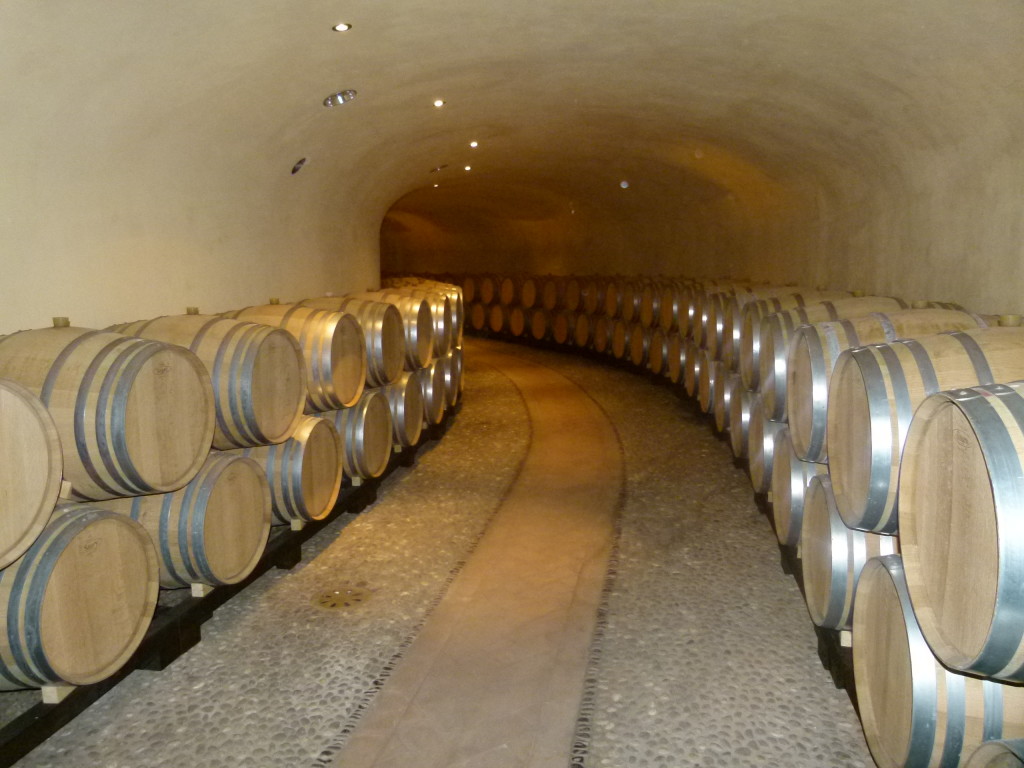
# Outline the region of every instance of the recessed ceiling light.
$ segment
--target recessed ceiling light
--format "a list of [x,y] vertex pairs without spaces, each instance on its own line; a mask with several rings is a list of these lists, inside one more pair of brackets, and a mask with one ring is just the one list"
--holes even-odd
[[622,189],[628,189],[630,186],[629,182],[625,180],[622,180],[619,185]]
[[465,171],[471,171],[471,166],[467,165],[466,167],[465,165]]
[[478,142],[474,140],[469,143],[469,146],[472,148],[477,148],[478,146]]
[[440,108],[444,106],[446,102],[441,99],[437,99],[433,101],[433,106],[436,108]]
[[334,31],[341,32],[349,31],[352,27],[352,25],[345,23],[339,23],[333,27]]
[[307,161],[307,158],[303,157],[295,163],[291,171],[292,176],[293,175],[299,172],[303,168]]
[[355,90],[350,89],[346,89],[330,95],[324,99],[323,104],[326,107],[340,106],[350,101],[356,97],[357,93]]
[[436,183],[434,184],[433,185],[434,188],[438,188],[439,186],[440,185]]
[[438,166],[431,169],[431,173],[434,173],[439,172],[445,168],[449,167],[448,166],[447,164],[443,164]]

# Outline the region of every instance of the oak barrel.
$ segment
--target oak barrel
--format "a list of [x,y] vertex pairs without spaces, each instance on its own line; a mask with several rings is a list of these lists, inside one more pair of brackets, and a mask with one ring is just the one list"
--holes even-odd
[[516,305],[509,308],[508,331],[514,338],[522,337],[526,331],[526,315],[523,307]]
[[628,342],[629,354],[628,356],[631,363],[635,366],[641,368],[646,367],[648,360],[650,340],[651,340],[650,329],[639,322],[634,322],[629,327],[629,335]]
[[367,389],[357,404],[350,408],[321,414],[322,418],[332,421],[341,439],[344,473],[355,478],[371,478],[380,476],[386,468],[392,452],[392,435],[391,412],[387,397],[380,389]]
[[732,394],[730,398],[729,437],[730,445],[734,458],[739,459],[747,458],[751,410],[752,402],[756,393],[741,387],[739,391]]
[[[774,420],[784,420],[786,416],[785,390],[788,343],[796,329],[803,325],[863,316],[875,312],[895,312],[909,307],[902,300],[888,297],[853,297],[832,301],[824,301],[766,315],[754,326],[754,316],[744,316],[744,337],[740,360],[740,369],[745,381],[752,388],[759,387],[765,395],[766,409]],[[748,322],[752,324],[749,333],[746,328]]]
[[341,297],[324,297],[304,300],[301,305],[348,313],[357,319],[364,335],[366,354],[366,384],[372,387],[381,386],[395,380],[402,371],[405,357],[405,335],[402,317],[396,306],[387,302],[345,296]]
[[1024,739],[1011,739],[986,742],[977,747],[973,752],[965,765],[965,768],[1024,768]]
[[770,490],[772,476],[775,441],[776,433],[787,425],[766,419],[763,414],[761,395],[755,392],[750,401],[750,413],[747,434],[748,438],[747,457],[751,483],[756,493],[765,493]]
[[897,554],[898,542],[896,537],[849,529],[843,522],[836,506],[829,475],[820,473],[811,478],[807,488],[799,540],[805,600],[811,617],[816,625],[832,629],[845,629],[851,625],[858,579],[867,560],[873,556]]
[[[411,447],[419,442],[424,424],[424,405],[422,391],[416,374],[405,372],[397,380],[386,386],[382,390],[387,398],[391,412],[393,440],[395,444],[405,447]],[[450,355],[459,350],[453,350]]]
[[101,681],[119,670],[139,645],[151,621],[158,592],[158,566],[155,548],[144,528],[126,516],[85,504],[59,503],[49,524],[22,557],[0,572],[0,621],[6,629],[0,648],[0,691],[60,684],[83,685]]
[[665,365],[665,373],[670,382],[674,384],[679,384],[682,378],[685,361],[685,345],[683,337],[679,333],[673,332],[668,335],[666,343],[666,349],[665,354],[666,358]]
[[[479,302],[474,302],[469,305],[467,321],[471,329],[477,331],[482,331],[487,327],[488,317],[488,310],[487,306]],[[406,370],[416,370],[412,367],[406,362]]]
[[424,405],[424,418],[426,426],[436,425],[442,422],[447,402],[447,398],[444,366],[438,361],[434,361],[430,365],[419,370],[416,374],[422,392]]
[[172,493],[142,496],[99,502],[100,506],[128,516],[143,526],[156,546],[160,567],[160,585],[168,588],[183,587],[195,583],[221,585],[237,583],[247,577],[258,563],[267,542],[271,520],[271,494],[265,472],[255,461],[226,453],[212,452],[197,475],[188,485]]
[[1024,382],[1010,385],[996,384],[937,393],[927,398],[916,411],[908,433],[900,471],[899,520],[906,575],[915,611],[929,645],[944,664],[959,671],[1014,682],[1024,682],[1024,538],[1019,534],[1024,518]]
[[[405,370],[414,370],[428,363],[433,358],[434,348],[435,320],[431,310],[431,305],[425,299],[403,294],[379,291],[350,294],[352,298],[389,302],[397,308],[402,318],[405,337]],[[488,315],[483,301],[472,305],[469,312],[470,326],[476,330],[482,330],[486,325]]]
[[497,303],[490,305],[488,312],[487,326],[493,333],[500,333],[509,330],[510,320],[510,309],[508,305]]
[[434,358],[445,354],[452,347],[454,327],[451,302],[446,293],[433,288],[410,288],[382,289],[380,293],[384,300],[391,300],[403,297],[408,297],[421,300],[427,303],[433,327],[432,342],[432,351]]
[[853,654],[855,683],[862,725],[871,752],[879,768],[910,768],[914,766],[962,766],[973,749],[985,739],[1016,738],[1024,737],[1024,689],[995,682],[967,677],[941,667],[925,642],[912,610],[900,556],[891,555],[870,560],[861,573],[853,624]]
[[306,397],[306,376],[302,350],[294,337],[285,330],[265,325],[219,317],[198,315],[164,316],[114,327],[124,334],[186,347],[203,362],[212,380],[216,418],[213,448],[224,449],[281,442],[291,434],[302,415]]
[[774,448],[771,486],[774,529],[779,543],[787,547],[796,547],[799,543],[808,486],[814,476],[827,473],[827,465],[800,460],[793,450],[788,427],[782,428],[776,435]]
[[597,315],[594,319],[592,345],[594,351],[600,354],[606,354],[610,352],[612,334],[614,329],[614,321],[605,315]]
[[647,361],[648,367],[652,374],[657,375],[664,375],[668,357],[668,336],[665,330],[660,327],[655,327],[651,329],[648,347]]
[[445,398],[447,407],[454,407],[457,403],[463,388],[463,352],[461,348],[454,348],[440,361],[444,376]]
[[62,448],[64,479],[71,483],[73,496],[80,499],[99,499],[169,491],[186,484],[203,464],[214,433],[214,407],[209,374],[193,353],[170,344],[134,339],[116,333],[69,327],[21,331],[0,339],[0,377],[15,381],[40,399],[54,420]]
[[630,325],[626,320],[620,317],[613,321],[611,334],[610,347],[612,356],[619,360],[625,359],[629,345]]
[[593,329],[593,323],[590,315],[584,312],[580,312],[575,315],[572,337],[573,343],[578,348],[585,349],[590,346]]
[[552,313],[550,319],[552,340],[556,343],[562,345],[569,343],[572,339],[575,328],[575,314],[567,310],[559,310]]
[[530,337],[538,341],[546,339],[549,335],[551,330],[551,314],[548,310],[541,307],[537,307],[528,312]]
[[265,471],[270,487],[273,514],[278,522],[289,523],[294,520],[320,520],[331,512],[338,495],[342,478],[342,448],[340,436],[333,422],[306,415],[299,422],[292,436],[282,443],[269,446],[259,446],[228,452],[252,459]]
[[24,387],[12,381],[0,379],[0,568],[6,567],[26,551],[50,519],[60,488],[63,466],[61,443],[55,423],[39,398]]
[[347,407],[358,400],[367,379],[367,351],[363,330],[356,316],[335,310],[321,309],[300,304],[268,304],[222,313],[224,317],[258,323],[283,329],[292,334],[302,351],[305,364],[307,393],[305,411],[312,412]]
[[898,529],[896,497],[900,456],[913,412],[927,396],[942,390],[1024,378],[1024,328],[995,328],[984,330],[958,331],[847,350],[837,360],[830,387],[827,426],[829,437],[829,465],[839,510],[848,526],[890,534]]
[[934,309],[879,313],[797,328],[789,342],[786,369],[786,411],[794,447],[801,459],[824,462],[827,458],[827,407],[831,377],[837,359],[844,350],[864,345],[934,334],[944,331],[986,327],[985,321],[976,315],[956,310]]

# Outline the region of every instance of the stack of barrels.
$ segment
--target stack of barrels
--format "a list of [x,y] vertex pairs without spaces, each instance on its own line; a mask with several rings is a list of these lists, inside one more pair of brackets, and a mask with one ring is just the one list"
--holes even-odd
[[[980,316],[955,304],[775,286],[665,278],[546,277],[558,299],[553,310],[593,329],[584,343],[562,336],[549,314],[536,337],[626,359],[684,389],[728,439],[737,462],[745,462],[755,494],[770,506],[778,542],[796,566],[813,623],[852,642],[856,696],[867,741],[879,766],[1024,766],[1024,686],[1024,452],[1024,333],[1018,316]],[[589,312],[571,303],[591,285],[602,299]]]
[[426,283],[361,294],[255,306],[217,315],[183,314],[117,325],[105,330],[77,328],[59,317],[53,327],[0,336],[0,616],[8,639],[0,645],[0,690],[39,688],[55,696],[61,687],[95,683],[113,674],[132,656],[148,629],[160,588],[192,587],[194,593],[244,580],[258,564],[274,523],[298,527],[331,514],[346,474],[354,483],[383,474],[395,449],[418,444],[425,426],[438,423],[457,400],[461,385],[461,291],[457,286]]

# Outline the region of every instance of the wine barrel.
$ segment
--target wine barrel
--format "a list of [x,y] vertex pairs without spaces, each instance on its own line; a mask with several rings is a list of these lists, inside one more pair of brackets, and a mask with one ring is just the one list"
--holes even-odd
[[295,304],[269,304],[222,313],[223,317],[258,323],[283,329],[292,334],[302,350],[306,373],[306,412],[338,409],[349,406],[358,400],[367,379],[367,349],[362,327],[354,315]]
[[[783,420],[785,416],[785,378],[788,342],[796,328],[803,325],[863,316],[875,312],[895,312],[909,307],[902,299],[885,297],[865,296],[818,302],[808,306],[796,307],[761,316],[748,305],[743,321],[743,343],[740,356],[740,371],[748,388],[760,387],[766,396],[766,407],[774,420]],[[770,384],[776,389],[771,402],[766,387]]]
[[248,576],[257,565],[267,543],[271,520],[271,493],[265,472],[255,461],[228,453],[212,452],[194,479],[183,488],[171,493],[101,501],[100,506],[128,516],[143,526],[156,546],[159,563],[159,585],[169,588],[183,587],[194,583],[221,585],[238,583]]
[[307,521],[323,519],[331,512],[339,493],[342,477],[342,450],[341,439],[333,422],[307,415],[300,421],[291,437],[281,444],[254,447],[227,452],[252,459],[265,471],[271,492],[273,514],[278,522]]
[[957,331],[844,351],[837,360],[830,387],[827,426],[830,447],[829,465],[838,506],[845,522],[851,527],[891,534],[897,530],[896,494],[900,457],[913,412],[927,396],[942,390],[1024,378],[1024,328],[994,328],[985,330]]
[[281,442],[291,434],[302,415],[306,397],[306,375],[302,351],[296,339],[287,331],[261,324],[202,315],[180,315],[163,317],[116,326],[114,330],[127,335],[188,347],[205,365],[213,383],[216,426],[212,442],[215,449],[226,449]]
[[788,426],[781,429],[776,433],[773,457],[772,479],[771,483],[773,518],[775,533],[780,544],[787,547],[795,547],[799,544],[808,486],[812,478],[827,473],[827,465],[800,460],[793,451]]
[[506,307],[511,306],[517,302],[521,290],[522,278],[518,276],[505,276],[500,279],[498,291],[498,302]]
[[443,294],[448,298],[451,312],[451,346],[457,346],[461,344],[465,322],[465,305],[462,289],[457,285],[447,282],[424,278],[412,277],[408,278],[390,279],[383,282],[383,287],[411,288]]
[[741,387],[739,391],[730,396],[730,428],[729,433],[730,445],[734,458],[742,459],[747,457],[748,451],[751,408],[755,393],[751,391]]
[[464,298],[467,303],[479,302],[478,279],[476,275],[468,274],[470,275],[464,275],[461,282],[461,286]]
[[683,337],[678,333],[673,332],[667,336],[665,356],[666,356],[665,373],[667,377],[672,384],[677,384],[681,381],[685,364],[685,346]]
[[594,326],[592,342],[592,347],[594,351],[600,354],[606,354],[610,351],[611,345],[611,341],[614,328],[614,321],[606,315],[599,315],[594,318]]
[[450,351],[441,361],[444,378],[445,399],[447,407],[454,407],[457,403],[463,388],[462,380],[463,372],[463,353],[461,348],[457,348]]
[[158,592],[158,562],[152,541],[141,525],[120,514],[89,505],[58,503],[50,523],[23,556],[0,573],[0,622],[6,629],[0,648],[0,691],[63,684],[82,685],[98,682],[117,672],[137,649],[151,621]]
[[326,297],[303,300],[300,305],[348,313],[356,318],[363,332],[366,355],[366,384],[372,387],[382,386],[395,380],[402,372],[405,355],[405,335],[402,317],[395,304],[346,296],[342,297]]
[[[468,316],[468,323],[470,328],[475,331],[482,331],[487,327],[488,319],[488,315],[487,306],[479,302],[475,302],[469,305]],[[411,370],[415,370],[408,361],[407,355],[406,369]]]
[[519,287],[518,300],[521,305],[524,309],[530,309],[537,305],[539,294],[537,279],[531,276],[522,277],[522,281]]
[[651,330],[648,348],[648,367],[652,374],[657,375],[662,375],[664,374],[668,356],[668,335],[661,327],[656,327]]
[[875,556],[896,554],[899,550],[897,537],[849,529],[843,522],[836,506],[829,475],[820,473],[811,478],[807,488],[799,541],[805,599],[812,621],[819,626],[832,629],[845,629],[851,626],[858,578],[867,560]]
[[698,352],[700,359],[698,374],[698,388],[697,397],[700,408],[705,413],[712,413],[713,411],[716,387],[724,381],[725,371],[724,364],[715,366],[719,361],[713,359],[709,350],[703,349]]
[[530,335],[534,340],[539,341],[543,340],[548,337],[551,329],[551,319],[549,311],[541,307],[537,307],[528,313]]
[[437,425],[442,422],[447,401],[444,367],[436,361],[416,373],[423,397],[425,426]]
[[614,319],[620,317],[623,305],[624,291],[624,284],[621,280],[617,279],[611,279],[605,284],[603,294],[603,302],[604,314],[609,318]]
[[501,333],[508,330],[510,322],[510,314],[508,305],[497,303],[489,306],[487,325],[490,330],[495,333]]
[[775,435],[786,425],[768,420],[763,415],[761,396],[758,392],[751,399],[748,433],[748,447],[747,452],[751,483],[756,493],[765,493],[770,490],[773,466]]
[[507,330],[513,337],[518,338],[523,336],[526,331],[526,315],[523,308],[518,305],[514,305],[509,310],[508,326]]
[[654,327],[660,319],[662,294],[660,286],[653,283],[646,283],[640,288],[639,297],[639,303],[638,320],[641,325],[646,328]]
[[385,289],[380,292],[383,299],[388,301],[404,297],[410,297],[416,300],[421,300],[427,303],[432,323],[433,333],[431,337],[432,343],[432,356],[437,357],[444,355],[452,347],[454,326],[451,303],[449,298],[444,292],[434,289],[402,288],[404,289]]
[[341,438],[342,450],[342,462],[345,474],[355,478],[369,478],[378,477],[385,471],[392,452],[392,427],[390,406],[386,395],[379,389],[366,389],[358,404],[350,408],[321,414],[322,418],[332,421]]
[[899,522],[906,574],[916,615],[929,644],[942,663],[958,671],[1013,682],[1024,682],[1024,577],[1018,564],[1024,561],[1024,539],[1018,534],[1024,515],[1024,382],[1010,385],[992,385],[937,393],[927,398],[917,410],[908,433],[900,471]]
[[552,340],[557,344],[564,345],[571,341],[575,325],[575,318],[574,314],[566,310],[554,311],[550,318]]
[[986,742],[978,746],[971,754],[964,768],[1024,768],[1024,739],[1012,739]]
[[699,392],[699,388],[701,369],[703,358],[701,353],[705,351],[698,347],[692,337],[685,340],[685,363],[683,375],[684,388],[687,394],[691,397],[696,397]]
[[[415,370],[430,362],[434,354],[435,321],[430,304],[424,299],[409,295],[380,292],[351,293],[351,297],[375,301],[383,301],[394,305],[398,310],[402,318],[405,336],[405,369]],[[486,324],[486,312],[482,302],[471,306],[469,318],[471,327],[482,331]]]
[[629,340],[629,324],[622,317],[614,319],[612,326],[610,348],[612,356],[619,360],[625,359],[627,352]]
[[489,305],[495,302],[498,296],[500,278],[495,275],[477,275],[475,279],[476,287],[476,299],[485,305]]
[[620,293],[621,295],[621,303],[619,316],[626,324],[631,324],[638,319],[640,310],[641,289],[639,285],[631,281],[624,281],[621,285]]
[[974,315],[956,310],[922,309],[888,313],[877,313],[799,328],[793,333],[788,346],[786,372],[786,411],[791,430],[791,437],[798,456],[805,460],[827,461],[826,427],[829,387],[835,362],[843,350],[864,345],[934,334],[944,331],[986,327],[985,321]]
[[724,363],[721,363],[719,385],[715,387],[713,411],[715,427],[718,432],[723,432],[730,429],[731,405],[732,396],[742,386],[739,373],[726,373]]
[[[405,372],[396,381],[382,388],[391,410],[392,434],[394,443],[404,447],[411,447],[419,442],[424,424],[424,403],[421,387],[416,374]],[[454,355],[461,350],[453,350],[449,355]]]
[[642,368],[646,367],[648,361],[650,341],[651,340],[649,328],[639,322],[635,322],[630,325],[629,330],[628,346],[629,350],[629,359],[632,364],[637,367]]
[[578,279],[571,276],[564,279],[561,285],[560,295],[561,305],[564,309],[571,313],[575,313],[579,310],[582,300],[582,288]]
[[853,655],[855,683],[862,725],[872,755],[880,768],[903,768],[911,766],[960,766],[982,740],[1024,737],[1024,689],[999,683],[971,678],[942,668],[924,641],[912,609],[900,556],[891,555],[870,560],[861,573],[853,625]]
[[0,379],[0,496],[2,500],[2,513],[0,517],[0,568],[5,567],[22,555],[38,536],[50,519],[60,488],[63,464],[61,444],[56,425],[38,397],[17,383]]
[[851,297],[850,291],[793,291],[783,288],[783,292],[770,296],[762,296],[755,294],[748,296],[742,294],[732,298],[727,305],[723,331],[721,358],[732,369],[738,370],[749,338],[752,346],[759,345],[751,336],[759,335],[761,318],[772,313],[815,304],[820,302],[847,299]]
[[581,349],[585,349],[590,346],[592,334],[592,323],[591,316],[584,312],[580,312],[575,315],[574,326],[572,336],[574,345]]
[[[173,345],[130,338],[116,333],[69,327],[21,331],[0,339],[0,378],[12,380],[39,397],[53,419],[60,437],[64,477],[72,486],[71,494],[78,499],[99,499],[170,491],[188,482],[203,464],[214,433],[214,406],[209,375],[194,354]],[[297,407],[301,409],[301,390]]]
[[560,286],[559,279],[553,276],[548,276],[540,279],[539,305],[550,313],[553,313],[560,305]]
[[590,277],[584,280],[581,284],[581,307],[584,314],[591,316],[596,315],[601,308],[603,298],[603,293],[601,289],[601,283],[595,278]]

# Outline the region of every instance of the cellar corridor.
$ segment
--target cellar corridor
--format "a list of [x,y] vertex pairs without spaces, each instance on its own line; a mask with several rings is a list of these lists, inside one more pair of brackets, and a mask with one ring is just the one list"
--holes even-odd
[[161,673],[139,671],[17,765],[112,768],[258,766],[615,766],[867,768],[871,763],[853,708],[820,665],[803,601],[793,580],[781,572],[772,529],[753,504],[747,478],[692,406],[643,376],[586,359],[492,341],[466,339],[464,404],[444,439],[422,451],[414,468],[395,471],[381,486],[378,502],[359,515],[344,515],[311,540],[295,570],[269,572],[225,606],[203,628],[203,641]]

